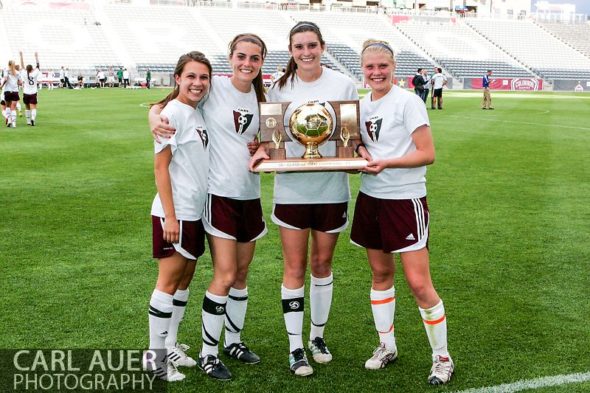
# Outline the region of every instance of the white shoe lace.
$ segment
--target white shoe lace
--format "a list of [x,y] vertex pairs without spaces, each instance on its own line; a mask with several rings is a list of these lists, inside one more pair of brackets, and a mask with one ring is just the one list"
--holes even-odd
[[184,353],[190,349],[190,346],[189,346],[185,344],[179,344],[177,343],[175,347],[177,354],[181,356],[184,359],[188,358],[187,357],[186,353]]

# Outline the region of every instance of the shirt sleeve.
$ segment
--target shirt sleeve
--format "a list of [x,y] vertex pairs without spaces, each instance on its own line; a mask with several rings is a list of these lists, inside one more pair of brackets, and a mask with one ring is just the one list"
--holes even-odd
[[430,125],[426,108],[421,98],[416,95],[411,95],[406,103],[404,107],[404,125],[408,133],[408,134],[412,134],[416,129],[424,125],[430,126]]

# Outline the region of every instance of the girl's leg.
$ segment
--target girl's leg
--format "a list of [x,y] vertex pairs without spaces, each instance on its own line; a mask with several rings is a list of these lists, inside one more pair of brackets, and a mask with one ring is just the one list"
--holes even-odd
[[260,358],[254,353],[242,342],[241,333],[244,325],[248,302],[248,298],[247,277],[250,264],[253,258],[256,242],[237,242],[237,272],[235,281],[229,291],[226,309],[225,326],[224,352],[230,356],[249,364],[254,364],[259,362]]
[[307,265],[307,260],[308,242],[310,229],[299,230],[280,227],[280,232],[284,262],[284,269],[281,293],[282,305],[285,324],[289,339],[290,353],[289,359],[291,371],[296,375],[301,376],[307,376],[312,374],[313,370],[308,363],[303,347],[302,335],[304,311],[304,289],[305,273]]
[[314,360],[319,363],[327,363],[332,360],[332,356],[326,346],[324,339],[324,330],[327,323],[332,302],[333,286],[333,278],[331,265],[335,247],[338,237],[338,233],[329,233],[313,230],[312,233],[311,256],[311,280],[310,295],[311,323],[309,347],[312,352]]
[[454,369],[454,365],[450,357],[447,346],[447,327],[445,311],[443,303],[433,286],[430,274],[429,265],[429,255],[427,247],[419,250],[401,253],[401,258],[406,278],[409,286],[414,296],[419,307],[420,312],[433,354],[433,364],[428,381],[432,384],[443,384],[449,381],[452,375]]
[[195,272],[197,260],[187,260],[183,275],[176,291],[173,296],[173,310],[169,326],[168,333],[165,344],[169,352],[169,358],[173,361],[176,366],[193,367],[196,365],[196,361],[184,353],[190,348],[186,344],[178,344],[177,336],[180,324],[183,320],[189,296],[189,286]]

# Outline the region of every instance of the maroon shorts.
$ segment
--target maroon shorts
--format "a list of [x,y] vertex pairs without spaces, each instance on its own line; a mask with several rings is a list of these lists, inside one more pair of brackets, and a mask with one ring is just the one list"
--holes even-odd
[[25,104],[26,105],[37,105],[37,93],[33,94],[24,94],[23,97],[23,101]]
[[163,232],[164,218],[152,216],[153,248],[153,257],[158,259],[172,256],[176,251],[185,257],[185,258],[195,260],[203,254],[205,250],[205,234],[201,220],[195,221],[179,221],[180,227],[179,242],[174,244],[167,242],[163,239]]
[[285,228],[296,229],[300,230],[310,228],[313,230],[329,233],[338,233],[346,229],[348,222],[348,215],[347,213],[348,205],[347,201],[342,203],[324,204],[275,204],[274,207],[272,217],[274,223]]
[[356,203],[351,234],[351,242],[366,248],[381,250],[385,252],[402,252],[418,250],[427,247],[429,231],[429,212],[426,197],[403,200],[392,200],[375,198],[359,192]]
[[11,102],[18,101],[20,100],[19,93],[17,92],[5,91],[4,94],[4,98],[7,103]]
[[203,222],[206,232],[211,235],[222,238],[235,240],[238,242],[249,242],[257,240],[266,234],[267,230],[263,215],[260,199],[244,200],[240,200],[209,194],[204,213]]

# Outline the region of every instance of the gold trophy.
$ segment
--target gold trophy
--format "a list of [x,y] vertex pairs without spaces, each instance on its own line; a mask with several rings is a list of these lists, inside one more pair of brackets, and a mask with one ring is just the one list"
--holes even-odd
[[[354,147],[348,144],[352,142],[356,146],[360,141],[359,114],[359,101],[329,101],[328,103],[333,109],[334,117],[325,105],[317,103],[306,103],[295,109],[286,122],[285,112],[290,103],[260,103],[260,143],[268,143],[270,159],[264,160],[255,167],[254,171],[259,172],[345,171],[358,170],[367,165],[366,159],[354,157]],[[286,158],[285,143],[299,143],[305,147],[305,153],[300,157]],[[336,156],[330,157],[323,157],[319,151],[319,146],[330,141],[336,144]],[[285,123],[289,128],[289,134],[285,129]]]

